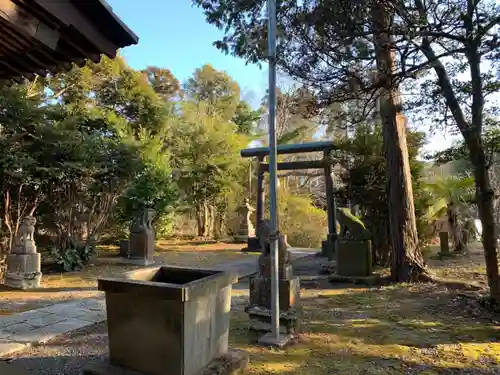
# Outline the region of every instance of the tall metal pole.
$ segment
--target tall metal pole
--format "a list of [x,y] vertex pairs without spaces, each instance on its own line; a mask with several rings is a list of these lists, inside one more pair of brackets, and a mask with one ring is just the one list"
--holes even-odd
[[279,342],[280,326],[279,318],[280,314],[279,301],[279,291],[278,276],[279,272],[278,257],[278,243],[276,234],[279,232],[278,224],[277,203],[277,142],[275,129],[276,109],[276,0],[268,0],[268,23],[269,77],[269,101],[269,117],[268,121],[269,129],[269,163],[270,197],[270,222],[271,226],[270,230],[271,234],[271,286],[272,310],[271,314],[272,332],[275,339]]

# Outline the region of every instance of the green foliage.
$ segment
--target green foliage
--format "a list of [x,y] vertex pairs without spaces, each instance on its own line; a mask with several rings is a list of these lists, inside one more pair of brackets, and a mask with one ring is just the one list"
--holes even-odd
[[[389,220],[387,188],[386,163],[384,153],[382,132],[379,126],[371,126],[359,124],[353,137],[338,141],[339,151],[332,156],[345,168],[341,176],[344,185],[339,194],[350,200],[351,204],[359,207],[361,215],[366,226],[372,234],[373,240],[373,246],[378,255],[378,261],[385,262],[390,252],[389,239]],[[417,227],[421,229],[419,233],[421,242],[426,242],[428,233],[424,229],[428,224],[424,216],[426,210],[427,198],[423,192],[423,188],[420,178],[423,172],[423,163],[419,162],[416,157],[425,140],[424,134],[410,131],[408,135],[408,141],[409,155],[416,209]]]
[[316,248],[320,248],[322,240],[326,239],[328,229],[326,212],[313,206],[311,199],[307,196],[298,195],[295,193],[280,189],[278,196],[279,200],[278,205],[280,221],[280,231],[287,235],[288,242],[293,246],[297,247]]
[[170,213],[176,208],[177,192],[176,186],[172,176],[171,159],[171,154],[164,148],[165,136],[160,135],[152,136],[145,131],[139,134],[138,138],[135,142],[140,151],[142,164],[140,168],[137,172],[134,180],[128,187],[120,198],[118,207],[121,224],[130,225],[134,218],[147,208],[152,208],[156,211],[155,222],[161,223],[164,226],[168,225],[168,221],[171,216]]
[[189,78],[184,87],[185,94],[189,100],[200,103],[204,102],[208,104],[211,111],[216,112],[223,120],[230,120],[235,116],[240,100],[240,88],[237,82],[232,79],[226,72],[217,70],[208,64],[196,70],[193,76]]
[[234,115],[232,121],[236,124],[238,128],[238,132],[247,135],[252,135],[255,131],[257,122],[260,120],[263,114],[263,109],[253,110],[248,103],[244,101],[240,101],[237,107]]
[[91,259],[96,250],[95,244],[77,244],[73,242],[70,242],[68,247],[64,248],[51,248],[51,254],[52,258],[56,261],[56,264],[60,267],[61,271],[69,272],[81,269],[87,265]]

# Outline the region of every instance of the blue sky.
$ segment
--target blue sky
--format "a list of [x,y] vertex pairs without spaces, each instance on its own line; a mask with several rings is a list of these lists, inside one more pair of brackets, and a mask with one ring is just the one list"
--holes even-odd
[[221,38],[222,33],[214,27],[206,23],[202,12],[199,8],[192,6],[190,0],[144,0],[140,1],[122,0],[108,0],[114,11],[139,37],[139,45],[124,48],[121,53],[133,68],[140,69],[148,65],[153,65],[170,69],[175,76],[183,83],[195,70],[206,63],[210,63],[217,69],[227,71],[240,85],[244,99],[251,101],[253,105],[258,105],[267,85],[267,70],[265,66],[261,71],[256,65],[246,65],[244,60],[230,56],[226,56],[212,45],[213,41]]
[[[257,107],[267,88],[267,68],[265,64],[262,70],[254,65],[246,65],[244,60],[231,56],[226,56],[212,45],[214,41],[221,38],[223,34],[213,26],[206,23],[203,13],[200,9],[191,5],[191,0],[144,0],[140,1],[124,0],[107,0],[115,12],[139,37],[139,45],[124,48],[121,53],[132,67],[136,69],[141,69],[148,65],[152,65],[170,69],[175,76],[183,83],[196,69],[207,63],[220,70],[225,70],[239,83],[242,90],[242,97]],[[425,147],[426,151],[441,149],[448,147],[456,137],[451,137],[441,133],[431,137],[429,144]]]

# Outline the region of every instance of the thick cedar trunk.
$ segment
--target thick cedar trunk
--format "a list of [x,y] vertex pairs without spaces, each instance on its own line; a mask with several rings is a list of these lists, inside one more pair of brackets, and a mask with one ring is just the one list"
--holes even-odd
[[480,151],[476,151],[472,157],[472,161],[474,166],[474,174],[476,186],[476,194],[479,214],[482,225],[482,237],[488,282],[490,289],[490,296],[496,303],[500,303],[500,283],[497,248],[495,220],[493,202],[494,204],[494,193],[491,184],[490,178],[486,164],[486,160],[484,152],[481,146]]
[[389,213],[390,235],[392,254],[391,276],[395,281],[402,282],[417,281],[425,270],[425,264],[419,247],[413,198],[413,194],[406,136],[406,126],[404,118],[401,113],[401,104],[398,86],[393,79],[393,73],[396,67],[395,56],[389,29],[392,22],[392,16],[383,3],[377,2],[372,7],[372,21],[375,38],[375,44],[378,74],[382,84],[380,99],[380,113],[383,126],[383,135],[387,169],[387,178],[389,194]]

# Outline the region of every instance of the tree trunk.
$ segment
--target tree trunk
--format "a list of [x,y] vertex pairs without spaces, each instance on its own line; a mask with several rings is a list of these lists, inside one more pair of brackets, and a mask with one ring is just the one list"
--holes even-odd
[[196,213],[197,227],[198,237],[204,237],[205,235],[205,230],[206,226],[205,215],[204,205],[202,204],[197,204],[196,207]]
[[493,204],[494,202],[494,193],[492,188],[484,151],[479,142],[476,143],[480,146],[473,153],[471,150],[471,156],[474,167],[474,173],[476,188],[476,193],[479,215],[482,225],[482,237],[488,282],[490,289],[490,299],[497,304],[500,303],[500,282],[498,261],[497,254],[497,247],[495,221]]
[[382,87],[379,99],[381,120],[383,125],[383,135],[387,169],[387,179],[389,194],[389,214],[390,236],[392,253],[391,276],[395,281],[402,282],[417,281],[425,271],[425,263],[419,247],[413,198],[413,193],[406,137],[406,125],[404,117],[401,113],[401,104],[398,85],[392,77],[396,69],[395,54],[390,32],[393,16],[383,2],[375,2],[372,7],[372,22],[375,38],[375,44],[378,74]]

